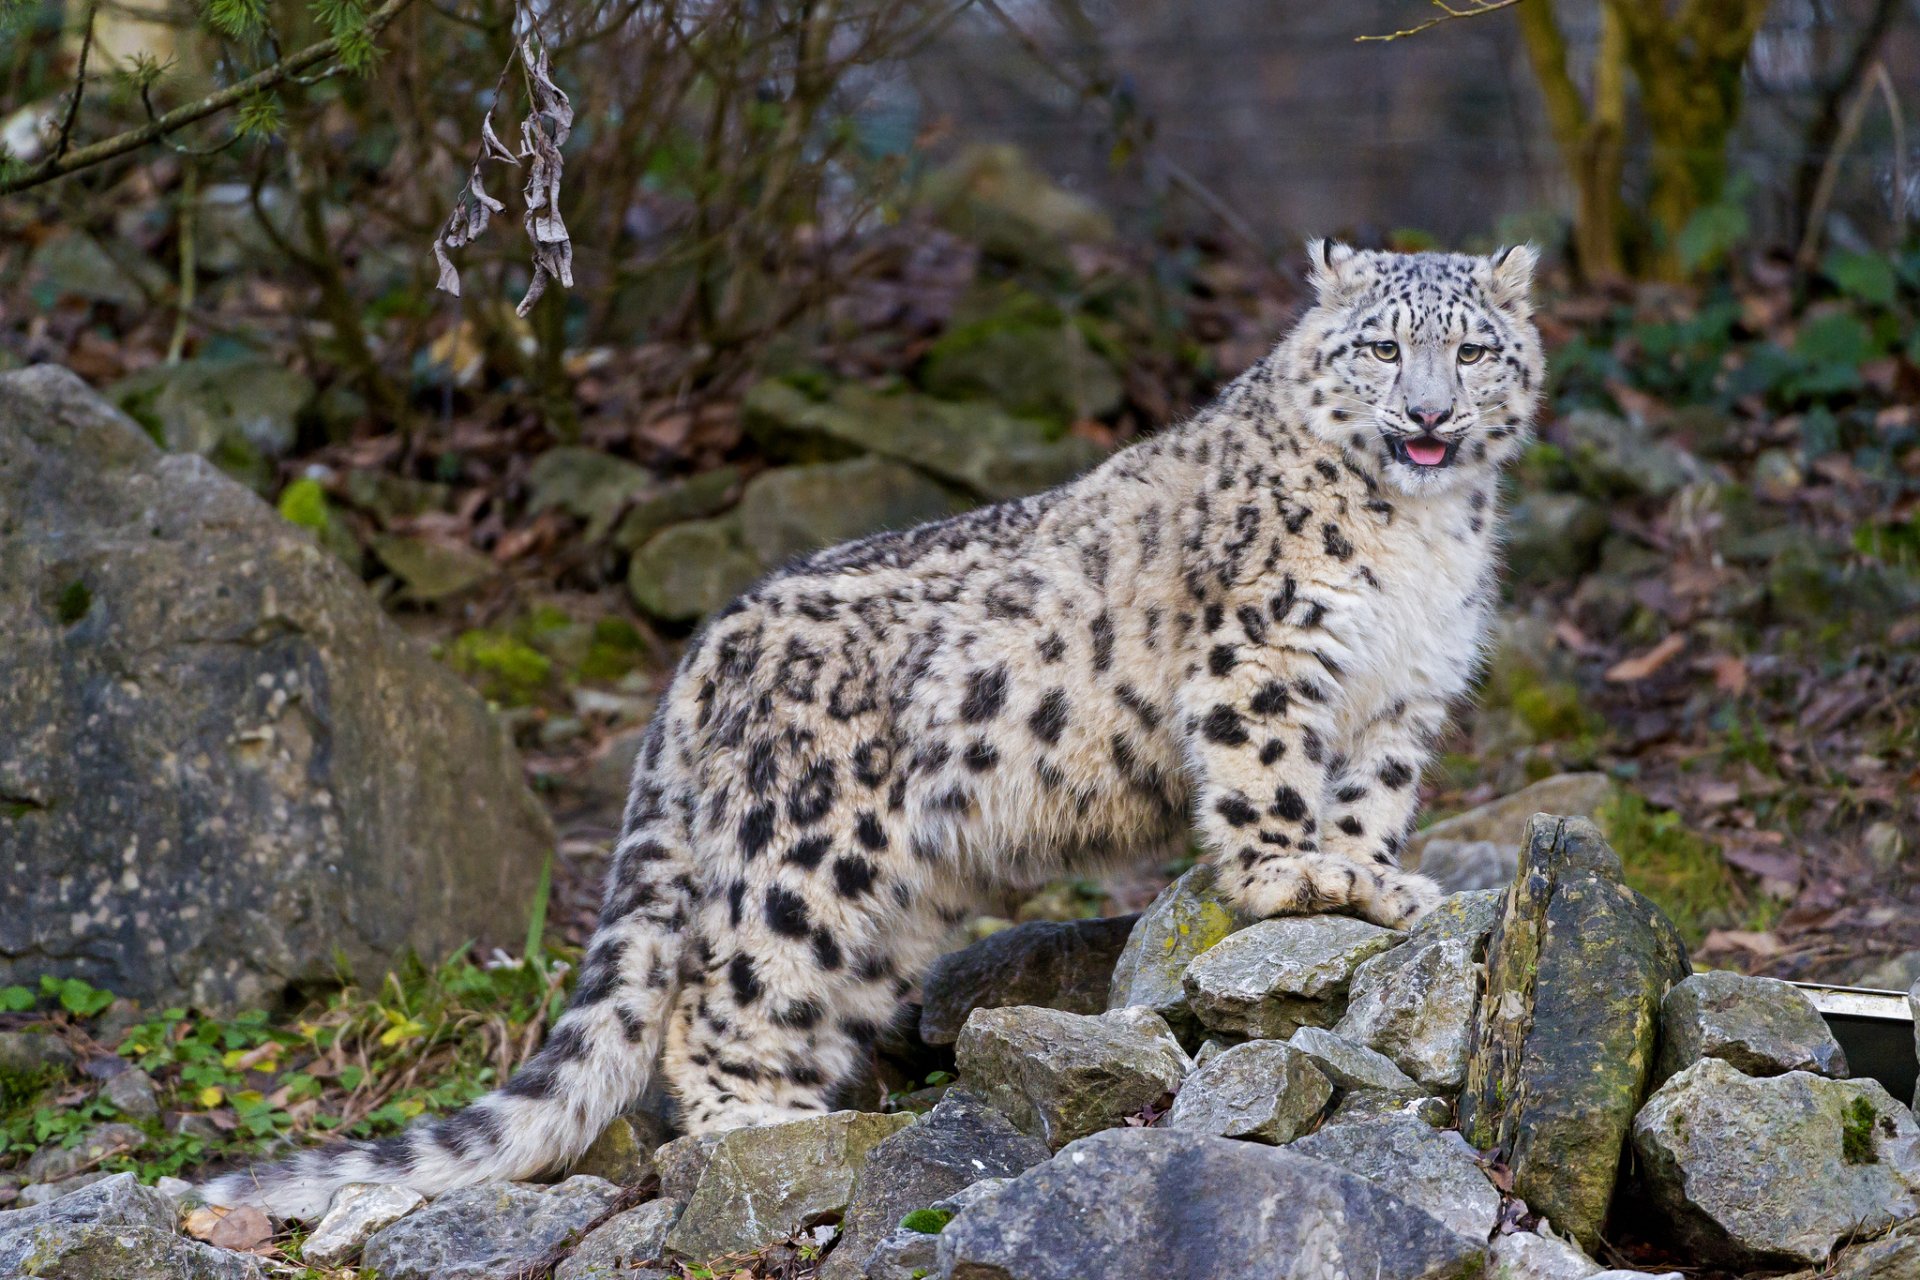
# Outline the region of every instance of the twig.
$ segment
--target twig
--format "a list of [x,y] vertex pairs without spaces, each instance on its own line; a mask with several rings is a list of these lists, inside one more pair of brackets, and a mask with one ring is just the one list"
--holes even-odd
[[[1880,89],[1879,78],[1885,74],[1883,66],[1877,62],[1848,109],[1834,140],[1834,144],[1821,169],[1808,210],[1805,231],[1795,259],[1801,270],[1811,269],[1817,260],[1826,217],[1838,180],[1840,163],[1851,146],[1862,124],[1870,98]],[[1904,194],[1895,191],[1896,200]]]
[[[0,180],[0,196],[30,189],[136,150],[179,129],[226,110],[277,85],[312,66],[338,56],[342,41],[332,36],[297,51],[240,82],[169,112],[149,123],[62,156],[57,153],[44,164],[21,176]],[[368,38],[373,39],[405,9],[411,0],[390,0],[368,17],[365,30]]]
[[60,128],[57,144],[47,163],[51,165],[58,162],[67,152],[85,93],[87,66],[93,40],[96,6],[90,3],[85,16],[82,44],[79,51],[73,92]]
[[198,219],[197,188],[198,165],[189,160],[183,167],[179,222],[180,285],[175,325],[169,343],[165,359],[166,364],[173,365],[179,362],[187,338],[191,312],[194,305],[197,274],[197,223]]
[[1387,42],[1415,35],[1450,21],[1481,16],[1517,5],[1522,0],[1469,0],[1465,7],[1457,8],[1443,0],[1430,0],[1433,6],[1442,11],[1440,16],[1414,26],[1387,34],[1355,36],[1355,43]]

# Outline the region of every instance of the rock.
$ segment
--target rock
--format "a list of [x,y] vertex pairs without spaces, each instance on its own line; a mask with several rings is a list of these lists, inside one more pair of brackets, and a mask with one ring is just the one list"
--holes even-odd
[[1127,916],[1065,923],[1037,921],[1004,929],[936,961],[922,981],[921,1040],[932,1045],[952,1044],[974,1008],[1028,1005],[1093,1015],[1105,1009],[1114,966],[1138,917]]
[[1862,835],[1861,850],[1878,873],[1889,876],[1893,875],[1906,856],[1907,844],[1901,829],[1893,822],[1881,821],[1870,824]]
[[275,479],[271,462],[289,453],[296,442],[300,417],[314,400],[315,388],[310,379],[274,360],[201,358],[170,365],[156,365],[122,379],[106,390],[107,398],[139,423],[167,450],[199,454],[258,491],[267,491]]
[[762,473],[747,485],[739,511],[744,544],[769,569],[801,555],[882,530],[901,530],[955,513],[961,506],[944,489],[910,467],[881,458],[868,457],[842,462],[780,468]]
[[71,298],[133,308],[142,307],[166,295],[172,283],[166,271],[146,256],[130,250],[118,241],[112,254],[94,236],[74,229],[46,239],[35,251],[28,266],[29,277],[35,282],[35,293],[48,299]]
[[1676,1075],[1656,1092],[1633,1122],[1632,1143],[1649,1196],[1691,1258],[1738,1268],[1822,1264],[1841,1240],[1875,1234],[1920,1213],[1920,1124],[1874,1080],[1837,1081],[1799,1071],[1763,1078],[1748,1077],[1721,1059],[1706,1058]]
[[1563,416],[1557,424],[1557,434],[1563,441],[1567,460],[1581,488],[1598,499],[1670,497],[1688,483],[1708,478],[1708,470],[1686,451],[1654,437],[1644,426],[1598,410],[1580,409]]
[[1001,1113],[961,1088],[950,1092],[923,1119],[877,1143],[857,1171],[839,1242],[820,1271],[821,1280],[856,1280],[872,1252],[899,1226],[904,1216],[961,1192],[982,1179],[1012,1177],[1050,1158],[1047,1145],[1018,1131]]
[[714,468],[665,485],[635,500],[614,530],[613,543],[631,553],[669,525],[719,514],[737,499],[742,476],[738,468],[729,465]]
[[938,1235],[953,1218],[973,1204],[996,1192],[1012,1180],[1007,1177],[987,1177],[980,1180],[929,1207],[930,1214],[911,1214],[903,1217],[901,1224],[888,1233],[866,1258],[864,1273],[866,1280],[925,1280],[938,1266]]
[[1276,1040],[1253,1041],[1220,1052],[1186,1079],[1161,1123],[1167,1128],[1279,1144],[1288,1143],[1316,1122],[1332,1097],[1333,1087],[1307,1056]]
[[1850,985],[1874,990],[1898,992],[1905,990],[1920,979],[1920,948],[1867,963],[1865,967],[1855,972],[1848,981]]
[[1651,902],[1620,883],[1621,861],[1589,820],[1540,815],[1529,821],[1525,859],[1487,948],[1487,989],[1476,1024],[1473,1054],[1460,1104],[1461,1130],[1477,1149],[1496,1149],[1513,1172],[1513,1192],[1584,1248],[1596,1246],[1633,1116],[1650,1088],[1662,998],[1691,971],[1687,950],[1674,927]]
[[431,602],[450,598],[471,590],[495,575],[499,568],[490,557],[466,545],[408,534],[378,534],[369,540],[369,547],[398,579],[411,600]]
[[373,1235],[420,1208],[426,1201],[421,1194],[407,1187],[393,1184],[353,1184],[341,1188],[335,1195],[327,1212],[304,1242],[300,1255],[303,1262],[325,1268],[341,1267],[350,1262]]
[[65,1041],[43,1028],[38,1030],[0,1031],[0,1096],[23,1102],[49,1085],[68,1076],[75,1064],[75,1054]]
[[[656,1199],[612,1217],[586,1237],[574,1251],[555,1271],[554,1280],[646,1280],[649,1272],[635,1267],[662,1257],[666,1236],[684,1209],[683,1201]],[[660,1269],[650,1274],[664,1278],[671,1273]]]
[[1487,1280],[1587,1280],[1603,1270],[1575,1245],[1548,1235],[1520,1232],[1493,1237],[1489,1252]]
[[1263,920],[1220,941],[1190,963],[1181,980],[1190,1006],[1203,1025],[1216,1032],[1252,1038],[1284,1038],[1303,1025],[1329,1027],[1344,1014],[1349,983],[1359,963],[1403,941],[1405,935],[1351,917],[1328,915]]
[[17,1202],[20,1207],[32,1207],[51,1203],[93,1184],[114,1176],[102,1171],[96,1171],[64,1178],[55,1181],[35,1183],[20,1188]]
[[1404,867],[1432,875],[1425,862],[1429,850],[1437,844],[1468,844],[1489,841],[1510,851],[1505,861],[1506,873],[1499,881],[1475,888],[1505,888],[1517,867],[1528,821],[1536,812],[1595,818],[1617,792],[1609,776],[1596,771],[1553,775],[1513,793],[1440,822],[1409,837],[1402,859]]
[[333,981],[343,963],[358,973],[382,973],[405,952],[440,956],[469,941],[515,941],[553,834],[502,732],[477,698],[387,619],[356,578],[300,530],[195,455],[166,454],[68,372],[43,366],[0,377],[0,698],[0,837],[11,862],[0,887],[0,984],[71,975],[152,1005],[189,1004],[210,1012],[277,1003],[292,985]]
[[1416,1095],[1421,1092],[1420,1086],[1383,1055],[1322,1028],[1308,1026],[1299,1028],[1288,1042],[1293,1049],[1306,1055],[1331,1083],[1344,1090],[1379,1090],[1397,1094]]
[[653,1165],[661,1184],[660,1197],[684,1201],[690,1198],[711,1161],[723,1135],[719,1134],[686,1135],[662,1145],[653,1154]]
[[1913,1280],[1920,1275],[1920,1219],[1896,1227],[1887,1237],[1841,1249],[1830,1262],[1816,1270],[1796,1272],[1779,1280]]
[[1490,840],[1434,840],[1427,844],[1420,862],[1419,873],[1433,880],[1446,894],[1500,888],[1511,882],[1518,865],[1518,846],[1510,842]]
[[154,1189],[140,1186],[133,1174],[125,1173],[106,1177],[77,1192],[36,1207],[0,1212],[0,1274],[9,1277],[45,1277],[60,1280],[261,1280],[263,1273],[257,1261],[181,1238],[174,1233],[175,1211],[171,1201]]
[[1084,1138],[964,1211],[939,1235],[939,1275],[958,1280],[1275,1280],[1322,1275],[1370,1280],[1462,1280],[1480,1275],[1485,1245],[1458,1235],[1363,1177],[1281,1148],[1155,1128],[1112,1130]]
[[698,1264],[731,1253],[751,1253],[786,1238],[817,1215],[843,1212],[849,1203],[856,1171],[869,1152],[886,1137],[915,1122],[914,1116],[843,1111],[772,1126],[735,1130],[721,1136],[683,1214],[665,1239],[668,1252]]
[[962,240],[979,246],[988,256],[1058,274],[1072,271],[1067,245],[1072,242],[1099,243],[1113,238],[1114,226],[1100,207],[1086,196],[1062,188],[1031,163],[1019,147],[1008,144],[975,144],[967,146],[954,160],[929,174],[921,183],[916,198]]
[[[1920,1059],[1920,979],[1917,979],[1908,994],[1908,1006],[1914,1022],[1915,1052],[1916,1059]],[[1917,1086],[1913,1104],[1914,1111],[1920,1112],[1920,1086]]]
[[913,467],[995,501],[1035,492],[1065,481],[1099,463],[1105,452],[1096,444],[1075,436],[1053,441],[1042,423],[1008,414],[987,403],[958,403],[910,394],[882,394],[855,383],[839,384],[826,399],[816,399],[787,382],[770,379],[751,388],[743,405],[743,424],[777,457],[804,463],[869,454]]
[[35,1152],[22,1167],[22,1174],[31,1181],[44,1182],[64,1179],[97,1165],[107,1157],[139,1149],[145,1142],[147,1134],[139,1128],[123,1123],[107,1123],[94,1126],[86,1131],[72,1147],[46,1146]]
[[1654,1080],[1658,1084],[1705,1057],[1721,1058],[1749,1076],[1770,1076],[1798,1069],[1843,1079],[1848,1073],[1844,1051],[1808,996],[1787,982],[1726,972],[1705,972],[1692,975],[1672,988],[1662,1003],[1659,1054]]
[[1607,506],[1591,498],[1573,493],[1533,492],[1516,503],[1508,515],[1505,526],[1507,533],[1507,562],[1514,578],[1521,583],[1540,585],[1571,581],[1592,569],[1598,560],[1600,545],[1610,526]]
[[1191,961],[1238,929],[1253,922],[1239,913],[1216,887],[1214,867],[1204,862],[1183,874],[1159,894],[1136,921],[1115,968],[1107,1002],[1108,1009],[1140,1006],[1160,1014],[1186,1044],[1198,1042],[1198,1022],[1186,1002],[1182,976]]
[[1473,1014],[1483,977],[1479,958],[1497,910],[1499,893],[1483,891],[1448,897],[1413,930],[1403,944],[1363,962],[1353,975],[1347,1013],[1333,1029],[1341,1037],[1380,1052],[1422,1086],[1452,1093],[1464,1081]]
[[1385,1118],[1409,1117],[1436,1129],[1450,1128],[1454,1121],[1453,1108],[1444,1098],[1426,1095],[1412,1096],[1370,1089],[1346,1091],[1327,1116],[1326,1124],[1364,1123]]
[[1329,1124],[1291,1144],[1290,1151],[1337,1165],[1374,1182],[1408,1204],[1420,1207],[1456,1234],[1484,1241],[1499,1221],[1501,1195],[1489,1181],[1472,1150],[1456,1131],[1437,1129],[1417,1117],[1399,1115],[1364,1121]]
[[619,1186],[635,1186],[655,1171],[653,1153],[666,1135],[666,1125],[658,1116],[629,1114],[616,1117],[572,1165],[569,1172],[602,1178]]
[[559,446],[543,451],[528,470],[529,513],[558,509],[585,521],[584,540],[595,543],[607,534],[628,506],[657,486],[653,473],[641,465],[591,449],[577,446]]
[[955,1045],[960,1079],[1007,1115],[1018,1128],[1056,1149],[1075,1139],[1116,1124],[1178,1089],[1190,1068],[1190,1061],[1158,1017],[1140,1009],[1159,1024],[1159,1032],[1139,1030],[1123,1009],[1092,1017],[1033,1007],[974,1010]]
[[515,1280],[532,1264],[585,1229],[618,1201],[620,1189],[598,1178],[576,1176],[552,1187],[515,1183],[495,1183],[454,1190],[372,1235],[362,1251],[362,1269],[377,1271],[382,1280]]
[[723,607],[766,572],[760,560],[744,546],[737,513],[723,518],[691,521],[670,526],[652,537],[632,555],[627,584],[633,603],[648,613],[667,620],[692,620]]
[[1054,308],[1016,296],[1008,306],[970,321],[958,319],[930,346],[920,372],[920,383],[934,395],[953,401],[989,401],[1016,415],[1063,424],[1112,415],[1124,402],[1124,389],[1112,365],[1095,350],[1082,329]]
[[1203,1066],[1210,1061],[1220,1053],[1233,1046],[1229,1043],[1215,1038],[1209,1038],[1202,1043],[1192,1056],[1195,1068]]
[[157,1119],[161,1113],[155,1081],[143,1071],[133,1068],[114,1075],[101,1088],[100,1097],[128,1117],[139,1120]]

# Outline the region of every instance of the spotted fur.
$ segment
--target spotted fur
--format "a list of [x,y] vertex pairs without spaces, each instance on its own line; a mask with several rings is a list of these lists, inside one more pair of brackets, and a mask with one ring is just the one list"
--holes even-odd
[[[1047,493],[812,554],[766,579],[713,619],[693,640],[640,752],[601,916],[571,1005],[538,1055],[504,1088],[462,1111],[379,1143],[336,1146],[214,1184],[209,1196],[311,1217],[347,1181],[402,1181],[428,1193],[488,1179],[525,1177],[569,1160],[661,1069],[694,1133],[825,1112],[948,931],[988,896],[1106,867],[1196,831],[1235,900],[1254,915],[1340,910],[1403,926],[1437,900],[1434,886],[1396,866],[1429,744],[1474,673],[1495,591],[1497,471],[1526,441],[1544,370],[1528,302],[1534,255],[1523,248],[1492,258],[1364,253],[1311,245],[1316,302],[1286,341],[1190,422],[1118,454],[1080,480]],[[1408,442],[1452,461],[1432,468],[1407,461]]]

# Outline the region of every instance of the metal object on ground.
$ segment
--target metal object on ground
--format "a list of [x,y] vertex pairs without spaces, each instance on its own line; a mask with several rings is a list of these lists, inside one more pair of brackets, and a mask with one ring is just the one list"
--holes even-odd
[[1792,983],[1810,997],[1845,1051],[1852,1078],[1872,1078],[1880,1082],[1895,1098],[1903,1102],[1913,1101],[1920,1064],[1916,1062],[1915,1023],[1905,993],[1809,983]]

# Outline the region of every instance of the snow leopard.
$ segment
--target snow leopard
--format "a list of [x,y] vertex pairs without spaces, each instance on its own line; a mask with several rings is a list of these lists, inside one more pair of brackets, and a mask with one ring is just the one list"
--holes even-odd
[[794,1120],[830,1111],[951,931],[990,896],[1109,870],[1192,834],[1233,902],[1251,917],[1335,911],[1405,927],[1438,901],[1435,885],[1398,865],[1430,747],[1476,674],[1499,584],[1498,478],[1528,440],[1545,369],[1530,302],[1536,254],[1523,245],[1488,256],[1364,251],[1317,240],[1309,244],[1310,305],[1289,335],[1203,409],[1054,490],[807,554],[753,586],[694,634],[642,740],[594,934],[570,1001],[540,1050],[501,1088],[459,1111],[374,1142],[339,1144],[215,1181],[206,1198],[313,1218],[347,1182],[402,1182],[425,1194],[564,1167],[660,1074],[691,1134]]

